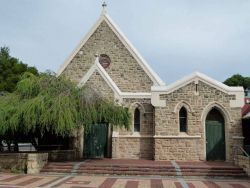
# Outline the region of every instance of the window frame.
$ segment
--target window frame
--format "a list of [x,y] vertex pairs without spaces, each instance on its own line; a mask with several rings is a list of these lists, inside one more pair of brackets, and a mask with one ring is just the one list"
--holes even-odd
[[134,119],[133,126],[133,132],[136,133],[140,133],[141,129],[141,112],[139,108],[137,106],[134,111],[134,117],[133,121]]
[[182,106],[179,111],[179,132],[182,133],[187,133],[188,123],[188,113],[187,109],[183,106]]

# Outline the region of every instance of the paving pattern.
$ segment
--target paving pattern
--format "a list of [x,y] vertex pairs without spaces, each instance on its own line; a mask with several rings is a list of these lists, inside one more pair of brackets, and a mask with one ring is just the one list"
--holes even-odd
[[42,187],[51,187],[74,188],[132,188],[195,188],[250,188],[250,179],[241,179],[237,180],[231,179],[199,179],[167,178],[145,177],[140,177],[136,176],[132,177],[118,176],[90,176],[69,174],[67,175],[51,175],[41,174],[37,175],[11,174],[0,174],[0,187],[8,188],[29,187],[27,188]]

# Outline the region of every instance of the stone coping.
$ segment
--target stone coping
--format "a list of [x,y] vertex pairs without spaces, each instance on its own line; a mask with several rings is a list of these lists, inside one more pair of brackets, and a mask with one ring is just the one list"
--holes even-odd
[[131,135],[114,135],[111,137],[116,138],[153,138],[153,136],[151,135],[143,135],[137,134],[133,134]]
[[181,138],[184,139],[182,138],[187,139],[197,139],[201,138],[201,135],[196,135],[192,136],[188,135],[165,135],[167,136],[160,135],[156,135],[154,136],[153,137],[153,138],[157,138],[162,139],[166,138],[170,139],[174,138],[173,139],[177,138]]
[[244,137],[242,136],[234,136],[231,138],[236,139],[244,139]]
[[187,139],[197,139],[201,138],[201,135],[196,135],[192,136],[186,135],[165,135],[167,136],[159,135],[142,135],[138,134],[126,135],[117,135],[119,134],[111,136],[114,138],[152,138],[165,139],[163,138],[171,139],[180,138],[184,139],[182,138]]

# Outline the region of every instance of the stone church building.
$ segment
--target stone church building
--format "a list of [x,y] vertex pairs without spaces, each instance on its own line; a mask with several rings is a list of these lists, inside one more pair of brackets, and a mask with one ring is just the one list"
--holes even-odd
[[242,146],[241,108],[244,102],[244,92],[242,87],[229,87],[199,72],[195,72],[167,86],[152,69],[108,15],[104,10],[98,20],[58,71],[58,75],[63,75],[69,78],[80,86],[87,86],[91,87],[107,99],[128,107],[132,115],[132,125],[131,130],[119,129],[113,127],[107,124],[94,125],[92,132],[83,134],[78,149],[85,157],[108,157],[122,159],[141,159],[164,160],[222,160],[231,161],[233,158],[233,147],[237,145]]

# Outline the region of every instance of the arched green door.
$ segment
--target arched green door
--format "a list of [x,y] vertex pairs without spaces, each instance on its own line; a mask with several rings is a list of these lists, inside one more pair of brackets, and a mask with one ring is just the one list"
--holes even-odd
[[225,160],[225,124],[224,119],[220,112],[216,109],[215,108],[211,110],[207,116],[206,121],[206,159],[209,160]]

